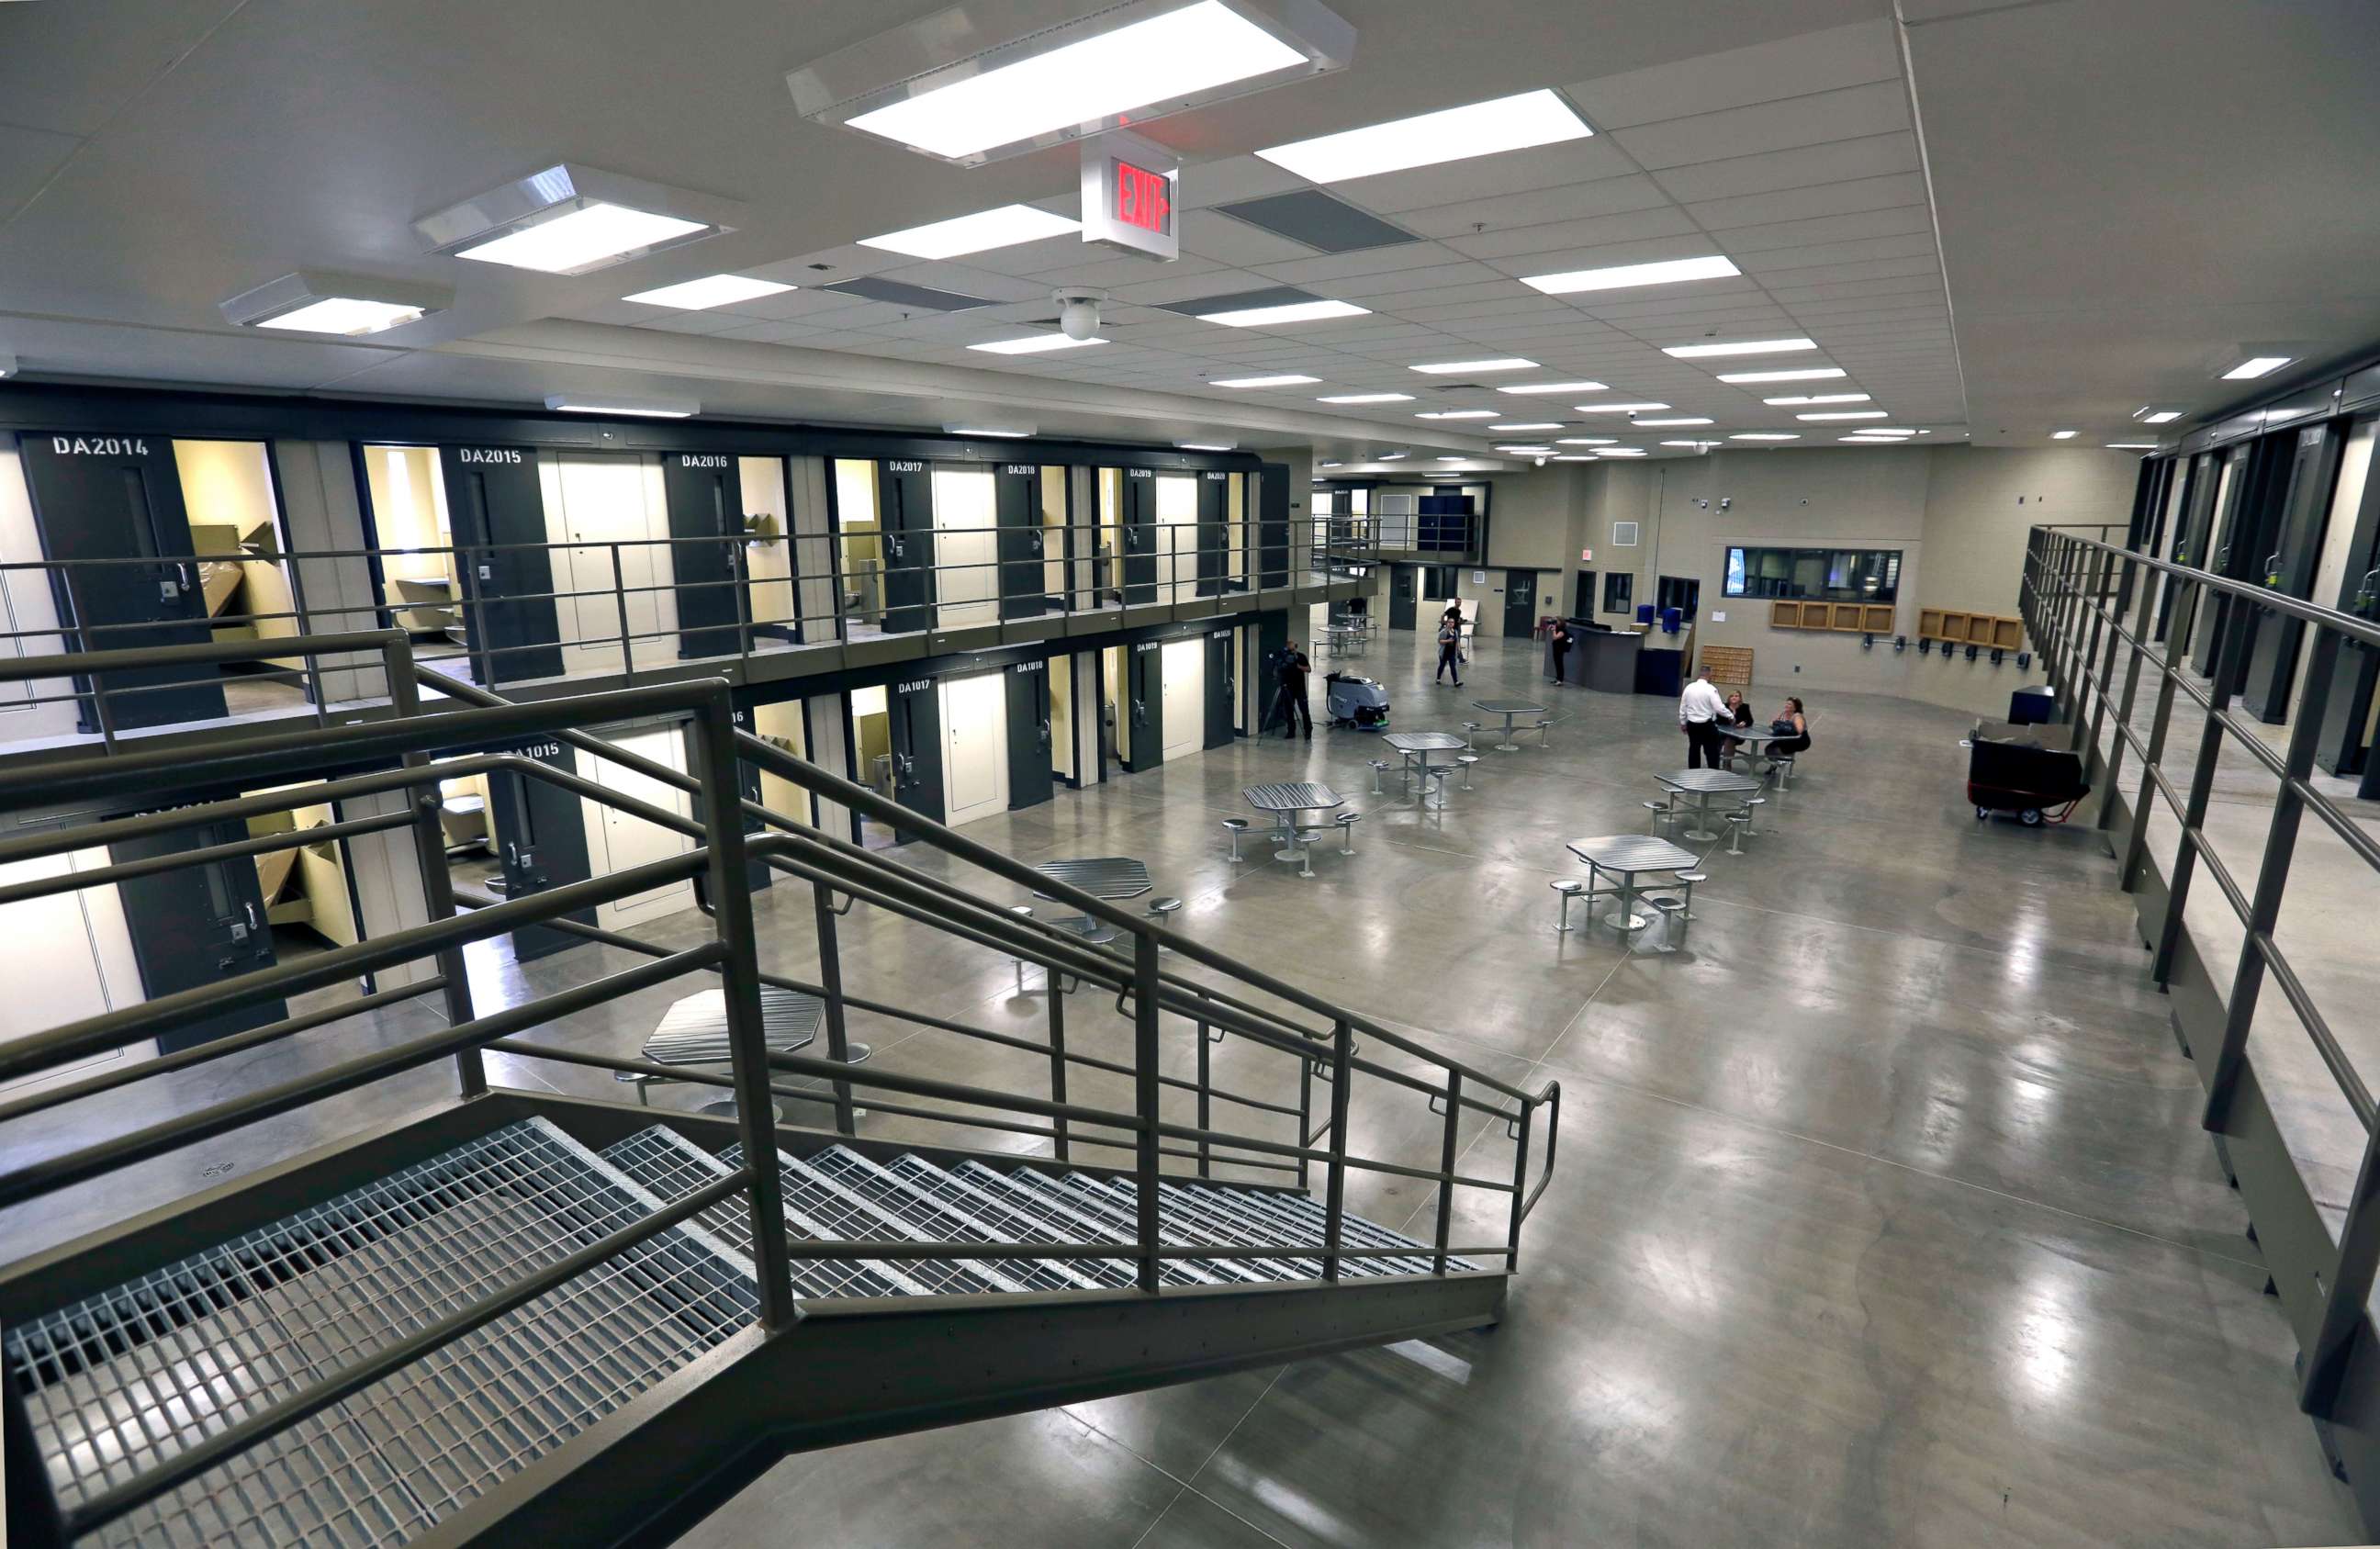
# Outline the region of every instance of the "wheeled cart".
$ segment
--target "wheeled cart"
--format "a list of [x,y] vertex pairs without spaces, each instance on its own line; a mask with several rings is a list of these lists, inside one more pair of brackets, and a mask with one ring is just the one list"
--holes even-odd
[[1978,721],[1967,744],[1971,754],[1966,793],[1979,821],[1997,812],[2013,813],[2027,827],[2064,822],[2090,788],[2082,776],[2082,758],[2075,750],[2046,746],[2047,735],[2065,736],[2064,730],[2008,722]]

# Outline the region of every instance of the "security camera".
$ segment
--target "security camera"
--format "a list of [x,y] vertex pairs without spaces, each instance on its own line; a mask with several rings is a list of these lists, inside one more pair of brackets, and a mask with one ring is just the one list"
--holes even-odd
[[1053,293],[1053,299],[1058,307],[1061,331],[1069,339],[1083,341],[1096,336],[1099,326],[1099,305],[1106,297],[1103,292],[1089,291],[1073,292],[1062,290]]
[[1720,510],[1724,511],[1731,509],[1731,497],[1724,497],[1719,500],[1718,504]]
[[1546,466],[1548,460],[1546,455],[1538,455],[1534,458],[1534,466],[1540,468]]

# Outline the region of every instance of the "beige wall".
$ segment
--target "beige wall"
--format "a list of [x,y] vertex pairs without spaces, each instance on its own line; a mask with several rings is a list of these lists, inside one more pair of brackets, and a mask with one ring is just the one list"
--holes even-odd
[[[1752,647],[1755,685],[1779,693],[1870,692],[1902,696],[1968,710],[2004,713],[2009,692],[2041,676],[2039,669],[1919,655],[1913,641],[1921,606],[2015,614],[2026,533],[2037,524],[2127,520],[2138,466],[2132,456],[2102,451],[1945,446],[1718,452],[1705,457],[1549,468],[1496,480],[1491,553],[1497,564],[1538,564],[1555,571],[1540,583],[1566,610],[1572,570],[1632,571],[1637,601],[1651,601],[1658,575],[1700,578],[1704,606],[1697,642]],[[1903,554],[1896,631],[1912,638],[1906,652],[1863,646],[1860,636],[1770,628],[1767,602],[1722,596],[1725,549],[1732,544],[1893,548]],[[1612,525],[1628,520],[1642,524],[1634,551],[1613,546]]]

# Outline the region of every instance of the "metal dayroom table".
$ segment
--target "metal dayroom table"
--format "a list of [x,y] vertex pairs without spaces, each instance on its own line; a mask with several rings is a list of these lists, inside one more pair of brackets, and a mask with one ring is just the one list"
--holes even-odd
[[1306,862],[1303,874],[1311,876],[1311,869],[1299,841],[1295,816],[1301,812],[1331,810],[1344,805],[1346,799],[1323,783],[1301,781],[1261,784],[1244,789],[1244,796],[1255,809],[1273,815],[1276,839],[1283,847],[1273,853],[1276,860]]
[[[711,988],[686,996],[672,1004],[640,1051],[641,1059],[664,1066],[729,1065],[732,1061],[723,988]],[[763,1045],[770,1053],[792,1053],[810,1045],[816,1037],[823,1018],[824,1001],[813,995],[765,985],[760,987]],[[650,1085],[663,1078],[622,1071],[616,1079],[637,1083],[639,1104],[646,1103]],[[701,1113],[732,1117],[736,1106],[731,1098],[704,1105]],[[866,1047],[855,1045],[850,1051],[853,1064],[866,1057]]]
[[1714,841],[1721,836],[1707,828],[1707,813],[1712,797],[1721,795],[1751,795],[1764,789],[1764,781],[1757,778],[1721,768],[1694,768],[1658,772],[1653,777],[1658,783],[1671,792],[1694,797],[1694,819],[1698,827],[1684,831],[1681,837],[1701,842]]
[[1503,742],[1496,745],[1495,750],[1501,752],[1518,751],[1519,747],[1514,739],[1513,722],[1522,715],[1544,713],[1546,707],[1531,702],[1513,700],[1475,700],[1474,708],[1487,713],[1502,716],[1504,720]]
[[[1033,868],[1045,877],[1110,902],[1137,898],[1153,890],[1153,885],[1146,863],[1135,857],[1062,858],[1038,864]],[[1088,929],[1093,922],[1085,915],[1074,919],[1049,922],[1058,927]],[[1052,895],[1036,892],[1036,897],[1047,899]]]
[[[1773,769],[1776,761],[1767,750],[1777,742],[1787,740],[1799,733],[1779,733],[1763,727],[1722,727],[1719,734],[1724,738],[1733,738],[1742,744],[1726,756],[1745,756],[1768,759]],[[1779,790],[1787,789],[1787,774],[1780,770],[1778,777]]]
[[1567,842],[1567,848],[1589,865],[1592,875],[1610,874],[1618,882],[1619,910],[1613,923],[1623,938],[1629,931],[1641,928],[1647,921],[1633,914],[1633,902],[1639,890],[1635,877],[1648,872],[1680,872],[1693,869],[1698,863],[1694,853],[1669,841],[1640,833],[1575,839]]
[[1409,794],[1414,789],[1416,771],[1419,776],[1423,799],[1427,800],[1428,777],[1431,767],[1429,755],[1434,752],[1460,752],[1469,745],[1461,737],[1444,732],[1396,732],[1383,734],[1381,740],[1384,744],[1400,752],[1402,760],[1400,772],[1401,781]]

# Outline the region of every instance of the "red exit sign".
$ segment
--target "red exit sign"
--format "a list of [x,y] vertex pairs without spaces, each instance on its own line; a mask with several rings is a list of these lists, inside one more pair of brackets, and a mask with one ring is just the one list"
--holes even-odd
[[1171,180],[1164,175],[1117,158],[1113,163],[1113,216],[1120,224],[1160,234],[1169,234],[1172,228]]

